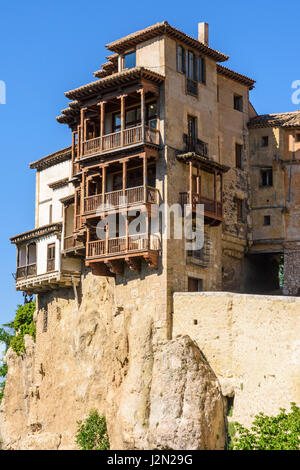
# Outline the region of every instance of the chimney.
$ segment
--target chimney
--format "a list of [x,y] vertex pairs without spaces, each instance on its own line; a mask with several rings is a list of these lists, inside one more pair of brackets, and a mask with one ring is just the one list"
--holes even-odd
[[208,45],[209,39],[209,26],[207,23],[203,22],[202,23],[198,23],[198,40],[206,45]]

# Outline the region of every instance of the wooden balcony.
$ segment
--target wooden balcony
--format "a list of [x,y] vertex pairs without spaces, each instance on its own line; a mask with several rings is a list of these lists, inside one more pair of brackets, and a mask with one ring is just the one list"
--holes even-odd
[[35,276],[37,272],[37,266],[35,262],[34,264],[32,264],[20,267],[17,268],[16,276],[16,280],[33,276]]
[[70,253],[76,253],[82,251],[85,247],[83,243],[79,241],[72,235],[71,235],[64,238],[64,252],[65,254]]
[[148,186],[136,186],[138,187],[128,188],[124,190],[120,190],[106,193],[104,195],[100,194],[86,197],[84,201],[84,215],[96,214],[98,207],[100,211],[103,204],[106,207],[102,209],[107,210],[110,206],[113,208],[117,208],[130,205],[137,204],[158,204],[159,200],[159,196],[158,189]]
[[183,209],[185,205],[192,204],[192,210],[196,212],[196,204],[204,204],[204,219],[205,223],[210,223],[208,224],[216,225],[220,224],[223,220],[223,203],[216,200],[210,199],[203,196],[197,193],[192,193],[192,200],[190,200],[190,192],[180,192],[180,203]]
[[80,159],[87,156],[99,154],[140,143],[148,143],[158,145],[160,144],[160,131],[152,127],[144,126],[144,129],[142,125],[126,129],[122,132],[117,132],[104,135],[101,137],[97,137],[93,139],[84,141],[82,144],[82,153]]
[[123,265],[120,265],[120,261],[126,261],[131,269],[136,270],[140,269],[137,264],[139,260],[136,258],[144,258],[152,268],[157,269],[158,259],[158,254],[160,247],[159,239],[150,234],[149,238],[146,234],[136,234],[136,235],[92,241],[87,244],[87,250],[86,255],[87,265],[91,265],[96,261],[101,261],[105,263],[113,273],[121,274],[123,271]]

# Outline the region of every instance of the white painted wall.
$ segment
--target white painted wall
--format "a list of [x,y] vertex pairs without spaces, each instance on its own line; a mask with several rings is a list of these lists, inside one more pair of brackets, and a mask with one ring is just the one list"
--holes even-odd
[[52,223],[63,221],[62,205],[60,199],[74,193],[74,187],[70,184],[57,189],[53,189],[49,188],[49,184],[71,176],[71,160],[66,161],[52,166],[44,170],[39,171],[39,180],[37,195],[38,200],[37,201],[38,214],[37,221],[37,227],[41,227],[50,223],[49,218],[49,208],[52,204]]
[[61,242],[56,235],[51,234],[46,236],[42,237],[37,240],[37,275],[41,275],[47,273],[47,248],[49,244],[55,243],[55,270],[60,272],[61,270],[60,263],[61,265],[61,254],[60,256],[61,248]]

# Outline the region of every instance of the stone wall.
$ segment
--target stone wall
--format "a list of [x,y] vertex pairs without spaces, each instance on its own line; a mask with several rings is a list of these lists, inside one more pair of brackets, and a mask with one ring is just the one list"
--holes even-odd
[[299,339],[300,323],[300,299],[291,297],[279,297],[222,293],[174,293],[173,337],[179,334],[187,334],[196,342],[219,379],[224,396],[234,397],[233,419],[249,426],[255,414],[262,412],[270,414],[277,413],[282,406],[288,408],[291,401],[300,404],[300,343]]

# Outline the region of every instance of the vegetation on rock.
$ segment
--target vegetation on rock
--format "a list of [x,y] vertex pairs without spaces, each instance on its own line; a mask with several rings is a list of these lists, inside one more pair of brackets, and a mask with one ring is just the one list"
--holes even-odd
[[109,450],[110,446],[105,417],[102,414],[101,417],[96,409],[90,411],[90,413],[87,419],[83,421],[78,421],[78,426],[76,438],[76,442],[81,450]]
[[[276,416],[267,416],[262,413],[256,415],[250,430],[237,423],[229,429],[231,435],[230,439],[229,448],[233,450],[300,450],[300,409],[295,403],[291,403],[291,411],[288,413],[285,409],[281,409],[280,413]],[[231,434],[234,428],[235,436]]]

